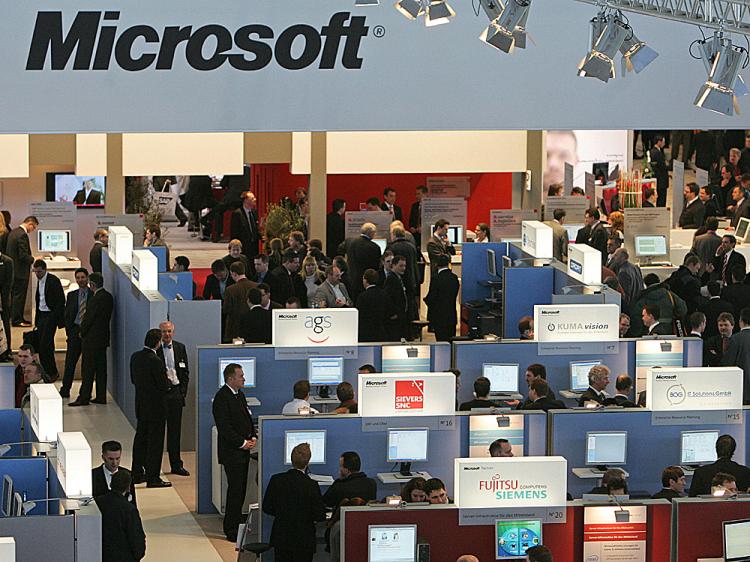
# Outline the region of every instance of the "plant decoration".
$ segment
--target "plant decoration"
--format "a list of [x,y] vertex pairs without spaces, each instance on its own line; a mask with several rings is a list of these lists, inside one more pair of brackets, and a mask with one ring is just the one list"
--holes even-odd
[[297,230],[302,230],[305,221],[290,198],[284,197],[278,204],[270,203],[267,208],[267,212],[264,223],[265,233],[267,240],[278,238],[286,242],[291,232]]

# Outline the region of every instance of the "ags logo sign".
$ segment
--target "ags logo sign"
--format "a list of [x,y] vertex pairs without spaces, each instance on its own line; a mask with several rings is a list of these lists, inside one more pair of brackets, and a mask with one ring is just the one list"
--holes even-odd
[[395,381],[395,410],[422,410],[424,407],[424,380],[408,380],[406,381]]

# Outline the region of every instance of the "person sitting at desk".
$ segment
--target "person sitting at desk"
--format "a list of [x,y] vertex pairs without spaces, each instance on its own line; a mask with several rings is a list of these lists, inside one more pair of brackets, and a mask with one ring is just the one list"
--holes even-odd
[[459,407],[459,411],[469,411],[475,408],[493,408],[497,405],[489,399],[491,384],[489,379],[485,377],[478,377],[474,383],[474,394],[475,398],[473,400],[463,403]]
[[737,482],[737,488],[743,492],[747,491],[750,484],[750,469],[731,460],[736,448],[736,440],[730,435],[722,435],[717,439],[716,446],[717,459],[714,463],[703,466],[695,470],[691,483],[689,494],[690,498],[711,493],[711,482],[714,476],[718,473],[727,473],[733,475]]
[[309,402],[310,386],[309,381],[305,380],[298,380],[293,387],[293,400],[285,404],[282,410],[282,415],[316,414],[319,412],[312,408]]
[[713,476],[711,483],[711,496],[732,496],[738,494],[739,491],[737,487],[737,483],[735,478],[732,474],[720,472]]
[[[546,368],[543,364],[530,364],[526,369],[525,374],[525,378],[527,385],[529,388],[534,380],[540,379],[547,380]],[[531,403],[531,399],[528,397],[521,402],[517,400],[507,401],[506,403],[510,406],[520,410],[524,408],[527,404]],[[554,391],[548,387],[548,392],[547,396],[553,400],[557,400]]]
[[663,470],[661,479],[663,488],[658,492],[652,496],[652,499],[666,499],[671,500],[677,497],[685,497],[686,478],[683,470],[678,466],[669,466]]
[[518,325],[518,329],[520,336],[521,340],[534,340],[534,329],[533,318],[530,316],[524,316],[519,319]]
[[629,398],[633,388],[633,382],[630,376],[626,374],[621,374],[616,379],[615,387],[617,392],[614,397],[607,398],[603,401],[605,406],[619,406],[625,408],[634,408],[638,406]]
[[490,457],[512,457],[514,456],[511,443],[507,439],[499,438],[494,441],[490,444],[489,449]]
[[589,387],[581,396],[578,401],[578,407],[585,407],[586,402],[594,402],[603,405],[608,395],[604,391],[609,383],[609,376],[611,372],[609,368],[604,365],[594,365],[589,371],[588,377],[589,381]]
[[400,495],[403,501],[407,503],[412,503],[427,502],[427,495],[425,491],[426,480],[421,477],[415,477],[411,479],[402,487]]
[[425,493],[427,494],[427,498],[430,504],[446,504],[451,503],[446,490],[445,484],[439,478],[430,478],[425,485]]
[[354,389],[351,383],[345,381],[338,384],[336,391],[337,398],[341,401],[339,405],[334,411],[333,414],[354,414],[358,413],[358,405],[355,399]]
[[361,471],[361,459],[356,451],[348,451],[341,454],[339,458],[339,478],[336,479],[323,496],[324,504],[330,507],[338,506],[343,499],[361,498],[367,502],[376,499],[377,487],[374,479],[367,477],[367,474]]
[[626,476],[623,470],[619,468],[610,468],[604,472],[600,485],[593,488],[589,493],[592,494],[607,494],[608,492],[610,482],[616,480],[625,481],[626,488],[627,486]]
[[529,402],[523,406],[522,410],[542,410],[546,412],[553,409],[566,409],[566,407],[561,401],[553,399],[548,396],[549,392],[549,386],[546,380],[539,378],[532,382],[529,388]]
[[628,491],[627,482],[623,475],[610,479],[607,483],[606,488],[606,494],[613,496],[621,496],[628,495]]

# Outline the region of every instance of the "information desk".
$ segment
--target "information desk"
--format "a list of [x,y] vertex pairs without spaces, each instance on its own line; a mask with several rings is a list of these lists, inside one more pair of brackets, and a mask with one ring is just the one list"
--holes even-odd
[[672,536],[674,561],[679,562],[694,562],[698,559],[707,558],[718,558],[723,561],[722,532],[722,522],[741,519],[750,519],[750,498],[720,500],[696,498],[679,498],[673,501],[672,510],[673,529],[677,529]]

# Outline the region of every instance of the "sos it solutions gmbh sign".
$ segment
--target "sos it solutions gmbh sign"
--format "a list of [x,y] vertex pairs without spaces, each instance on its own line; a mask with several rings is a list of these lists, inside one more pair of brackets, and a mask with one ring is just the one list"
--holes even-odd
[[647,408],[653,411],[694,411],[717,410],[741,410],[743,394],[743,371],[736,367],[698,368],[655,368],[650,370],[647,379]]
[[619,306],[610,304],[602,305],[534,305],[534,326],[535,340],[542,342],[587,342],[616,341],[619,337]]
[[344,309],[301,309],[292,311],[283,309],[273,309],[272,334],[272,341],[274,346],[281,347],[303,347],[356,346],[358,342],[358,310],[353,308]]

